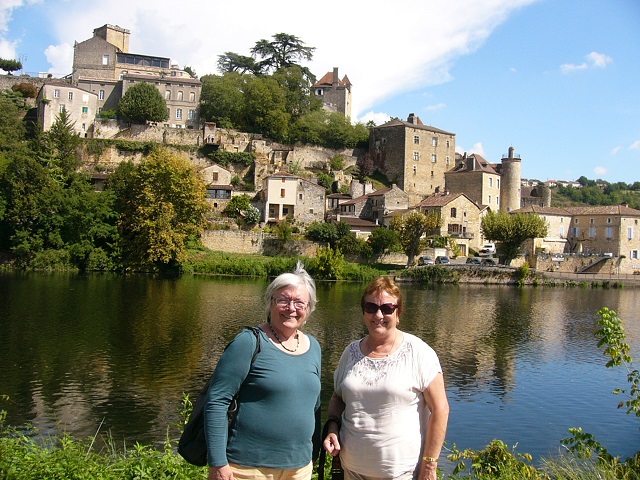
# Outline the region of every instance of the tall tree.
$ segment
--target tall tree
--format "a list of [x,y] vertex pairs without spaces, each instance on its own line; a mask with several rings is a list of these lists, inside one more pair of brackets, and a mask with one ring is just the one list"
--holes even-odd
[[218,70],[221,74],[229,73],[233,73],[246,74],[244,73],[256,74],[260,74],[260,69],[254,58],[250,56],[245,56],[232,52],[226,52],[223,54],[218,56],[217,66]]
[[118,116],[128,121],[136,123],[157,122],[161,122],[167,119],[168,115],[166,103],[163,97],[155,86],[151,84],[142,82],[144,83],[137,83],[127,90],[118,105]]
[[442,220],[440,214],[435,211],[430,211],[426,213],[418,210],[410,211],[412,212],[394,216],[391,221],[390,228],[398,233],[399,241],[403,251],[407,257],[407,266],[414,265],[415,257],[421,252],[421,238],[425,235],[429,235],[442,225]]
[[223,128],[245,128],[245,124],[243,116],[245,109],[245,96],[244,92],[245,76],[237,73],[228,73],[221,76],[213,75],[206,75],[201,78],[202,86],[200,101],[200,109],[201,117],[206,120],[216,122],[217,125]]
[[310,72],[308,68],[300,66],[300,62],[304,60],[311,61],[316,47],[307,47],[304,42],[294,35],[283,33],[279,33],[272,36],[273,40],[271,41],[264,39],[259,40],[251,50],[252,56],[262,58],[258,63],[262,72],[268,73],[272,73],[281,69],[297,65],[302,69],[303,73],[308,79],[310,83],[315,83],[315,76]]
[[119,200],[119,204],[125,207],[119,223],[124,261],[127,266],[153,265],[161,270],[171,270],[179,267],[180,263],[185,259],[188,241],[199,237],[204,227],[206,213],[209,207],[206,201],[206,185],[187,158],[157,148],[132,170],[129,184],[120,191],[130,194],[130,198]]
[[491,211],[481,220],[481,226],[484,237],[493,241],[498,242],[496,246],[498,255],[507,266],[516,257],[524,241],[528,239],[545,237],[548,232],[548,226],[544,218],[536,214],[530,214],[520,213],[510,214],[502,211],[498,212]]
[[74,130],[75,122],[71,121],[70,115],[65,108],[58,115],[56,119],[48,131],[42,133],[39,137],[43,148],[41,151],[41,160],[60,181],[64,182],[77,168],[79,164],[78,150],[82,142],[81,138]]
[[15,71],[22,69],[22,64],[21,62],[14,59],[8,59],[0,58],[0,70],[4,70],[10,74]]

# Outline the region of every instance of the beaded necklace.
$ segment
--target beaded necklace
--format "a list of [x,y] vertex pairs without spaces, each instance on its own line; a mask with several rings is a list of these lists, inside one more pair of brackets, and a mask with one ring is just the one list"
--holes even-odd
[[291,353],[296,352],[300,345],[299,334],[296,330],[295,336],[297,343],[295,348],[291,349],[284,345],[282,341],[271,324],[272,323],[268,323],[269,326],[274,336],[279,343],[286,351],[291,352]]

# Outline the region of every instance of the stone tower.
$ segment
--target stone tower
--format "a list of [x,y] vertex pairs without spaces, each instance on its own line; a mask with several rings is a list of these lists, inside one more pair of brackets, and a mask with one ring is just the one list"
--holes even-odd
[[101,38],[118,48],[121,53],[129,53],[129,43],[130,31],[120,27],[106,24],[106,25],[94,29],[94,36]]
[[514,147],[510,147],[508,157],[502,157],[501,182],[500,195],[501,193],[500,211],[510,212],[521,208],[521,160],[519,155],[516,156]]

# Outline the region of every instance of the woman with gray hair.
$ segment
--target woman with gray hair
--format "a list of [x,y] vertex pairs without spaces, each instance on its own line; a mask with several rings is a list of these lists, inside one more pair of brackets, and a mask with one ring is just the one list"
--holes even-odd
[[[259,354],[252,361],[257,339],[248,329],[236,336],[220,358],[213,375],[205,408],[205,431],[208,452],[209,480],[254,479],[306,480],[311,478],[313,460],[318,454],[320,442],[320,403],[321,349],[316,339],[300,330],[316,307],[317,300],[315,283],[299,261],[293,273],[284,273],[275,278],[267,288],[264,296],[266,319],[256,332],[260,340]],[[229,424],[227,414],[229,405],[237,393],[238,412]]]

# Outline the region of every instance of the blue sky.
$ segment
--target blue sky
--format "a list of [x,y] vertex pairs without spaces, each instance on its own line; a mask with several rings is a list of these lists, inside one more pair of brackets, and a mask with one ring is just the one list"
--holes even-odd
[[128,0],[125,8],[120,0],[0,0],[0,58],[19,58],[30,76],[46,71],[60,77],[71,72],[74,42],[90,38],[94,28],[109,23],[131,30],[131,52],[169,57],[181,66],[190,65],[200,75],[215,73],[218,55],[228,51],[247,55],[255,42],[281,32],[295,35],[315,50],[314,60],[307,65],[319,77],[336,67],[351,79],[355,119],[382,123],[392,116],[404,119],[413,112],[425,123],[456,134],[457,151],[480,154],[497,163],[512,145],[522,158],[522,177],[543,180],[573,180],[582,177],[632,183],[640,179],[640,1],[636,0],[426,0],[418,1],[348,0],[338,5],[338,13],[327,13],[330,3],[302,8],[297,0],[248,0],[181,3],[165,0]]

